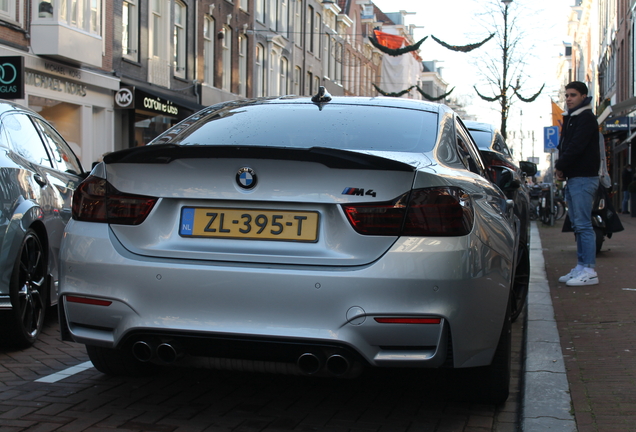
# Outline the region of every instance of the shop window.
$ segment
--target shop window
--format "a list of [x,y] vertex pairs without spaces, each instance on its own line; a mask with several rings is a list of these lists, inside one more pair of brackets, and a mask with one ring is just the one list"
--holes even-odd
[[185,78],[186,72],[186,24],[187,10],[184,4],[178,1],[174,5],[174,29],[173,33],[174,53],[173,68],[174,66],[174,75],[178,77]]
[[204,20],[203,36],[204,38],[204,82],[210,85],[214,85],[214,63],[215,59],[214,54],[215,21],[212,17],[206,16]]
[[39,130],[42,137],[49,149],[54,167],[60,171],[75,174],[81,174],[83,169],[68,145],[64,140],[51,126],[37,118],[33,118],[34,123]]
[[23,114],[15,114],[4,117],[3,121],[3,125],[6,131],[11,145],[14,151],[25,159],[35,164],[52,167],[50,158],[43,144],[35,127],[28,116]]
[[222,89],[226,91],[231,92],[232,69],[231,59],[232,39],[232,29],[227,25],[223,27],[224,32],[224,36],[222,40]]
[[129,0],[123,1],[122,18],[122,54],[124,57],[134,61],[138,61],[138,37],[139,29],[138,0]]
[[239,84],[238,93],[239,95],[245,97],[247,96],[247,38],[241,34],[238,38],[239,50],[239,63],[238,65],[239,79],[238,86]]

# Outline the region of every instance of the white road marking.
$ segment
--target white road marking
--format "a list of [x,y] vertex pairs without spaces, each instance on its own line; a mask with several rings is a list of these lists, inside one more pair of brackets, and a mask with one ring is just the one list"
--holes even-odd
[[636,291],[636,289],[632,288],[622,288],[622,290],[635,291]]
[[47,376],[40,378],[35,381],[38,382],[53,383],[69,377],[73,375],[84,371],[88,369],[93,367],[92,361],[88,361],[83,363],[66,369]]

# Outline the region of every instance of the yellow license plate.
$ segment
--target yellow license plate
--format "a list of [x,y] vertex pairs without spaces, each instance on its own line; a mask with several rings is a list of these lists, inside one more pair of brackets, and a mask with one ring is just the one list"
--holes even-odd
[[253,239],[315,242],[318,237],[318,231],[319,213],[313,212],[264,210],[256,209],[208,208],[182,207],[179,234],[186,237],[201,237]]

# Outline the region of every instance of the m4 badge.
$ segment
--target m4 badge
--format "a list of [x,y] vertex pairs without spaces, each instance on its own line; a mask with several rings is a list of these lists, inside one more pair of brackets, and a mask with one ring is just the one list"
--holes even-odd
[[365,196],[365,195],[369,196],[376,197],[376,192],[371,189],[365,191],[365,189],[363,188],[356,188],[346,187],[342,193],[342,194],[346,195]]

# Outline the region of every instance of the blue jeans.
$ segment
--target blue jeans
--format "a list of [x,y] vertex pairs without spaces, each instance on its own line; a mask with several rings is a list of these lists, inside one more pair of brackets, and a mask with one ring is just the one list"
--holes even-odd
[[596,244],[596,239],[591,220],[595,194],[599,186],[599,177],[575,177],[567,180],[565,191],[565,197],[568,207],[568,213],[575,235],[577,246],[577,254],[578,264],[591,268],[595,268]]
[[624,191],[623,192],[622,211],[624,213],[630,212],[629,211],[629,206],[630,192],[626,190]]

